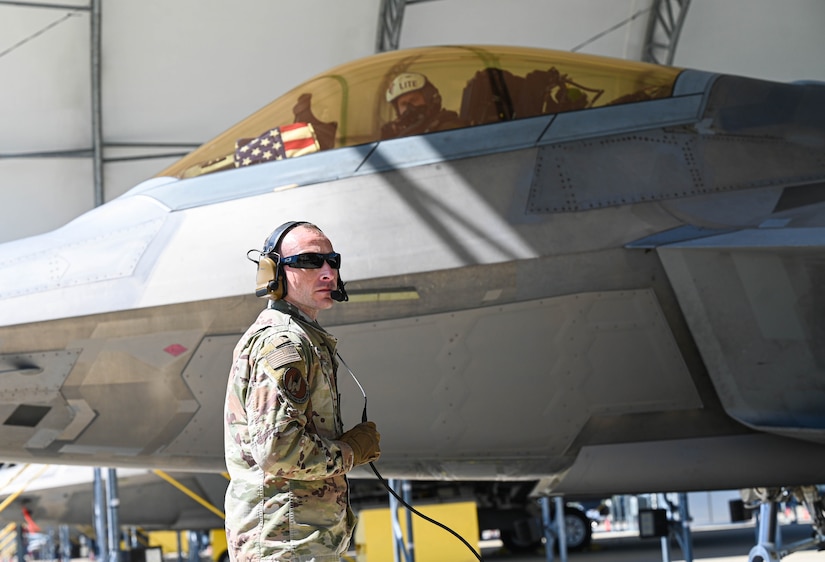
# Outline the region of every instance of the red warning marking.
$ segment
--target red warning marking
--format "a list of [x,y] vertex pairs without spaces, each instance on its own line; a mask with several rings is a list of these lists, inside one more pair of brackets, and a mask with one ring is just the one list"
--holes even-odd
[[186,352],[187,348],[179,344],[172,344],[163,349],[164,351],[171,355],[176,357]]

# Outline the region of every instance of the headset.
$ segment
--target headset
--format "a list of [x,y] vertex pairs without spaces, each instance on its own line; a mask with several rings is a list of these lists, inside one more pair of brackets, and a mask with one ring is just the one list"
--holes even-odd
[[[273,231],[264,243],[259,260],[252,259],[248,256],[258,250],[251,250],[246,254],[249,260],[257,263],[256,284],[255,296],[260,297],[265,297],[271,300],[281,300],[287,295],[287,289],[286,278],[281,261],[280,248],[283,239],[287,233],[298,226],[312,224],[306,221],[290,221],[281,225]],[[331,292],[331,299],[340,302],[348,301],[348,296],[339,272],[336,290]]]

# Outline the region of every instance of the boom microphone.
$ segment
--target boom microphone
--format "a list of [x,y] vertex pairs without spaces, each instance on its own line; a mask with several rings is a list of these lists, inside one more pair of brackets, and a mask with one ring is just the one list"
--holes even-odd
[[338,287],[330,293],[330,297],[334,300],[338,302],[343,302],[348,301],[348,295],[345,289],[344,284],[339,278]]

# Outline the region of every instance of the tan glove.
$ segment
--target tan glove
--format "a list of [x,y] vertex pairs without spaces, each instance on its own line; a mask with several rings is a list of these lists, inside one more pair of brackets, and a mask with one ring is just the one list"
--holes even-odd
[[352,449],[354,453],[354,466],[365,464],[377,460],[380,455],[380,446],[379,448],[380,435],[377,430],[374,422],[362,422],[346,432],[338,439],[348,444]]

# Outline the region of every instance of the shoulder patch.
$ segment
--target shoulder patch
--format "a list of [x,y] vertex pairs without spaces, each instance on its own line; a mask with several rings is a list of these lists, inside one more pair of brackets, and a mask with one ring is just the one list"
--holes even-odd
[[267,362],[272,369],[277,369],[289,363],[297,362],[303,360],[294,344],[290,343],[288,344],[283,344],[280,346],[267,353],[265,357]]
[[289,400],[298,404],[304,404],[309,398],[309,392],[307,382],[300,370],[294,367],[290,367],[284,373],[281,379],[281,389]]

